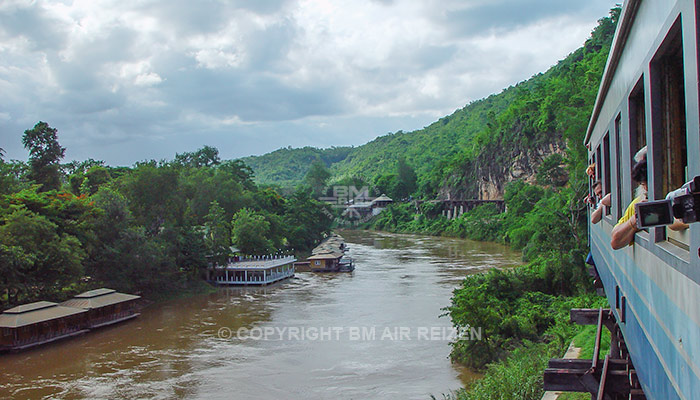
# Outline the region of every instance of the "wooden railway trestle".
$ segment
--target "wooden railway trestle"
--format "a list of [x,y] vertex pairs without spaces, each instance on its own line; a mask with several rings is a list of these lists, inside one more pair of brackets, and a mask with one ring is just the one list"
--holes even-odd
[[[570,321],[582,325],[597,325],[594,349],[593,359],[551,359],[544,373],[544,390],[553,391],[589,392],[592,399],[601,400],[642,400],[646,398],[641,387],[631,360],[621,331],[613,313],[610,309],[571,309],[570,314]],[[603,326],[607,328],[611,335],[610,352],[605,355],[604,359],[600,361],[600,348]],[[600,293],[603,289],[594,266],[589,272],[594,278],[594,285]]]

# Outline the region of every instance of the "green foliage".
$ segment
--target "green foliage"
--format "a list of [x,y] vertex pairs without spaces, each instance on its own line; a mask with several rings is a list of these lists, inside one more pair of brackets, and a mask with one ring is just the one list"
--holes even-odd
[[541,265],[534,263],[529,265],[505,271],[492,270],[487,273],[467,277],[462,286],[454,291],[451,306],[447,308],[454,325],[458,327],[482,327],[483,340],[460,340],[453,343],[452,359],[474,368],[483,368],[486,364],[504,358],[508,352],[522,344],[524,340],[537,341],[545,339],[549,336],[548,341],[556,341],[562,346],[566,345],[575,332],[573,327],[568,324],[568,313],[571,308],[584,307],[595,303],[595,298],[591,295],[581,295],[577,297],[562,297],[558,285],[551,285],[545,270]]
[[[46,184],[31,185],[30,177],[36,166],[0,160],[0,296],[11,305],[40,298],[62,300],[80,290],[104,286],[124,291],[142,293],[151,298],[197,286],[210,262],[223,262],[228,254],[232,233],[245,244],[241,249],[257,255],[292,247],[302,252],[313,246],[329,230],[332,218],[328,207],[309,197],[309,191],[294,196],[288,201],[273,188],[255,186],[251,168],[238,160],[219,162],[217,149],[206,146],[196,152],[180,154],[174,162],[141,162],[130,168],[105,166],[103,161],[90,160],[59,165],[52,161],[59,182],[64,181],[67,192],[46,189]],[[54,132],[47,124],[44,139],[55,139]],[[233,230],[230,224],[235,214],[238,224]]]
[[22,182],[21,178],[27,174],[27,165],[18,161],[7,162],[0,160],[0,195],[13,193],[27,186],[27,184]]
[[538,343],[526,342],[524,346],[516,349],[502,362],[490,364],[486,370],[483,377],[466,389],[462,389],[447,397],[448,399],[465,400],[540,400],[543,394],[542,372],[548,363],[549,359],[560,355],[559,349],[544,343]]
[[[582,327],[581,331],[572,339],[575,346],[580,348],[581,350],[578,357],[580,359],[592,359],[594,354],[596,333],[597,333],[597,325],[589,325]],[[609,353],[611,341],[611,335],[607,327],[603,327],[601,334],[601,338],[599,356]],[[606,305],[602,305],[603,307],[607,307]]]
[[108,169],[102,166],[94,166],[89,168],[85,175],[85,178],[81,184],[80,189],[80,193],[91,195],[95,194],[99,188],[101,186],[111,181],[112,177]]
[[417,190],[417,176],[413,168],[407,164],[405,157],[400,156],[398,160],[397,171],[397,184],[392,195],[397,199],[405,199],[411,196]]
[[248,190],[253,190],[255,186],[253,182],[253,170],[243,162],[239,160],[228,160],[221,163],[217,170],[239,182],[242,187]]
[[205,146],[195,152],[187,152],[180,154],[176,154],[175,159],[172,163],[192,168],[207,167],[213,166],[219,164],[221,161],[218,154],[219,154],[218,149],[210,146]]
[[167,166],[158,166],[154,163],[140,163],[130,174],[122,176],[117,185],[119,189],[129,201],[129,207],[137,224],[146,228],[147,234],[156,235],[168,220],[179,224],[185,206],[178,195],[179,181],[179,172],[174,168]]
[[31,168],[29,178],[41,185],[41,190],[45,191],[59,189],[61,183],[60,178],[59,162],[64,156],[65,152],[65,148],[61,147],[58,141],[57,129],[50,127],[47,123],[40,121],[30,130],[25,130],[22,140],[24,147],[30,151],[29,163]]
[[283,218],[283,223],[288,229],[287,237],[289,248],[298,250],[305,249],[310,249],[322,239],[325,233],[329,233],[333,218],[329,205],[322,203],[311,197],[311,190],[307,187],[301,186],[290,196],[285,205],[285,212]]
[[562,187],[568,182],[568,176],[564,167],[565,160],[561,154],[555,153],[544,159],[538,170],[536,177],[538,184],[548,186]]
[[205,216],[204,231],[204,241],[208,254],[216,264],[221,265],[225,262],[230,252],[231,238],[231,228],[226,217],[225,210],[219,206],[218,202],[215,200],[211,202],[208,214]]
[[270,223],[266,221],[263,215],[247,208],[243,208],[234,215],[231,225],[232,233],[231,237],[234,245],[243,253],[257,255],[264,255],[274,251],[273,244],[267,237],[270,230]]
[[38,192],[36,186],[4,197],[0,211],[0,266],[2,274],[0,291],[7,293],[16,300],[34,300],[42,296],[51,295],[82,276],[85,260],[94,242],[93,223],[99,212],[85,199],[57,191]]
[[313,191],[313,195],[317,198],[321,197],[322,194],[327,182],[331,175],[330,171],[327,168],[321,161],[317,160],[311,164],[309,169],[304,178],[304,182],[311,187]]
[[451,222],[445,233],[450,236],[456,236],[481,241],[497,241],[501,240],[503,225],[503,215],[495,204],[483,204],[465,213],[457,219]]
[[251,167],[255,172],[257,184],[278,185],[285,189],[291,189],[302,183],[311,166],[314,161],[319,161],[326,165],[330,165],[343,160],[352,152],[352,147],[333,147],[326,149],[320,149],[308,147],[293,149],[289,146],[261,156],[246,157],[240,160]]

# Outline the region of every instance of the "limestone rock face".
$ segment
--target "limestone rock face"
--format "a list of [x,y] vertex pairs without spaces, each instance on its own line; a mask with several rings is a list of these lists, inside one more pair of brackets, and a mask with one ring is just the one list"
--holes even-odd
[[565,151],[565,146],[562,140],[532,148],[517,148],[504,155],[486,151],[481,154],[478,159],[462,168],[460,173],[455,173],[446,180],[439,192],[439,199],[467,199],[498,200],[503,199],[505,185],[510,182],[519,179],[529,183],[535,183],[537,170],[542,161],[549,156],[556,153],[564,155]]

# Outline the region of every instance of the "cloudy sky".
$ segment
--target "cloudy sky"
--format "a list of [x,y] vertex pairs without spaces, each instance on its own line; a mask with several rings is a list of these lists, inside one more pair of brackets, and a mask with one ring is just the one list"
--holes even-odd
[[6,149],[6,159],[28,159],[20,141],[23,132],[41,120],[58,129],[60,143],[67,148],[66,160],[101,159],[112,165],[128,165],[143,159],[172,159],[176,152],[193,151],[204,145],[216,146],[225,159],[269,152],[282,147],[360,145],[380,135],[400,130],[409,131],[421,128],[467,104],[546,70],[582,44],[600,19],[620,0],[107,0],[0,0],[0,148]]

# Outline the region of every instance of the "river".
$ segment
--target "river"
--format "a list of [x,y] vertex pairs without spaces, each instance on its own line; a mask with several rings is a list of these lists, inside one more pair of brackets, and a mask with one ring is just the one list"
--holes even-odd
[[26,352],[0,356],[0,398],[131,399],[429,399],[432,394],[437,398],[468,383],[474,376],[470,371],[451,364],[448,357],[453,334],[449,317],[441,317],[442,308],[449,305],[451,294],[466,274],[518,264],[520,255],[499,245],[458,239],[358,231],[343,231],[357,269],[352,273],[326,274],[298,272],[294,278],[265,288],[222,288],[211,294],[195,296],[157,304],[145,308],[136,320]]

